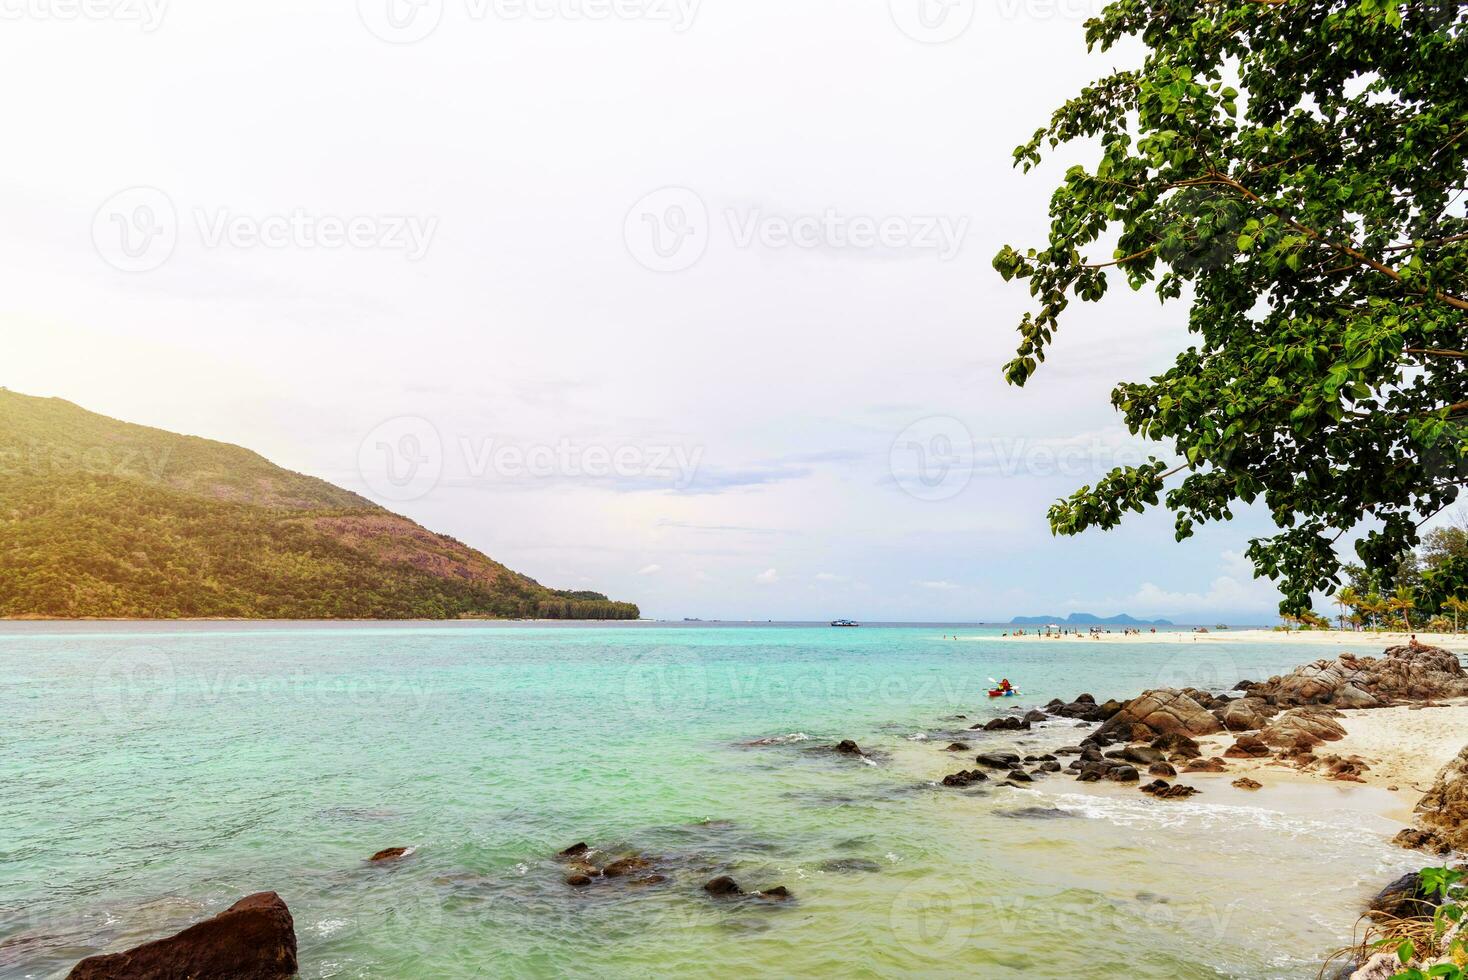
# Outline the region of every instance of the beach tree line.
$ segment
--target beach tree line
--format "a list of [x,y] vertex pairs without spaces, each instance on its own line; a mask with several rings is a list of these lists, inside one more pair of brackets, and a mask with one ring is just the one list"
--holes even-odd
[[[1085,87],[1014,153],[1026,172],[1067,144],[1090,162],[1069,167],[1050,199],[1048,238],[1039,247],[1003,247],[993,262],[1005,279],[1025,281],[1034,300],[1019,324],[1020,344],[1004,375],[1022,387],[1039,371],[1073,302],[1099,303],[1117,281],[1184,308],[1192,342],[1162,374],[1117,384],[1110,399],[1131,432],[1167,447],[1141,465],[1120,467],[1050,507],[1049,524],[1058,535],[1116,526],[1126,514],[1164,505],[1173,513],[1177,540],[1249,503],[1266,507],[1277,532],[1251,541],[1247,553],[1258,573],[1279,583],[1286,615],[1309,612],[1312,594],[1334,592],[1348,576],[1336,547],[1349,534],[1366,580],[1395,573],[1419,543],[1422,524],[1455,501],[1468,473],[1468,215],[1468,6],[1455,0],[1115,0],[1084,26],[1091,50],[1129,52],[1140,41],[1142,57]],[[1432,583],[1395,582],[1359,613],[1369,622],[1439,615],[1447,598]]]
[[1390,629],[1411,631],[1458,632],[1468,627],[1468,527],[1462,524],[1434,529],[1424,535],[1422,546],[1406,555],[1390,568],[1372,568],[1354,563],[1342,567],[1347,583],[1332,596],[1341,626],[1356,629]]

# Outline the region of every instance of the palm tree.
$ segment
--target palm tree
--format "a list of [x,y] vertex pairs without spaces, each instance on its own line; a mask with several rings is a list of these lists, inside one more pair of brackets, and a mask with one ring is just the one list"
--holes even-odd
[[1386,600],[1378,593],[1374,591],[1366,596],[1362,603],[1362,610],[1367,619],[1368,628],[1379,629],[1381,614],[1387,610]]
[[1341,628],[1345,630],[1346,616],[1345,610],[1349,608],[1354,610],[1360,601],[1360,597],[1353,587],[1346,586],[1338,590],[1334,598],[1340,610],[1340,620]]
[[1446,599],[1443,603],[1444,608],[1450,610],[1453,614],[1453,630],[1455,634],[1459,632],[1459,617],[1461,613],[1468,612],[1468,602],[1457,596],[1453,596]]
[[1387,607],[1393,611],[1400,612],[1405,623],[1407,632],[1413,632],[1410,614],[1415,607],[1415,600],[1411,589],[1406,586],[1398,586],[1391,599],[1387,600]]

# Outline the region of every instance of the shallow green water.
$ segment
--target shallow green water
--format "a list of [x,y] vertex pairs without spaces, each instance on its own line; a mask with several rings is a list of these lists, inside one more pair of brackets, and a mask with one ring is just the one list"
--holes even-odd
[[[1346,810],[1344,790],[1326,785],[1248,797],[1215,779],[1193,801],[1156,803],[1131,790],[1092,792],[1068,779],[965,793],[933,785],[965,759],[939,751],[955,735],[1002,710],[982,695],[992,676],[1014,679],[1028,707],[1082,693],[1128,696],[1148,686],[1231,686],[1319,656],[1308,647],[960,642],[986,631],[942,626],[834,630],[827,627],[426,625],[13,625],[0,627],[0,976],[53,976],[85,955],[169,933],[256,890],[278,890],[294,911],[304,977],[700,976],[719,975],[1261,977],[1313,977],[1320,953],[1346,940],[1365,894],[1412,858],[1386,844],[1393,825]],[[568,888],[553,853],[578,841],[659,856],[670,880],[657,886]],[[750,889],[786,884],[797,897],[787,904],[709,900],[700,884],[726,872]],[[1068,721],[1015,738],[973,733],[974,747],[1042,750],[1081,738]],[[822,749],[850,737],[875,754],[871,765]],[[367,866],[365,856],[399,844],[416,850],[395,865]]]

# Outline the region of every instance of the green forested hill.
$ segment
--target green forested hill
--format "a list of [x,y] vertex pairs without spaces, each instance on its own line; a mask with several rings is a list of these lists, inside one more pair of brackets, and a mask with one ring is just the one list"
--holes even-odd
[[443,534],[439,535],[324,481],[288,471],[243,448],[111,420],[58,399],[40,399],[0,390],[0,616],[178,618],[182,617],[442,619],[468,616],[637,619],[638,607],[593,593],[553,591]]

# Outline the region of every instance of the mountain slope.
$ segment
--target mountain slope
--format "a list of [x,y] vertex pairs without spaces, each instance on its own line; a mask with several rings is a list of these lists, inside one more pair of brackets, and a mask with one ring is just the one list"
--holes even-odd
[[59,399],[34,398],[0,389],[0,616],[172,618],[182,617],[439,619],[465,617],[638,618],[638,607],[593,593],[553,591],[447,536],[439,535],[325,481],[282,469],[244,448],[112,420]]

